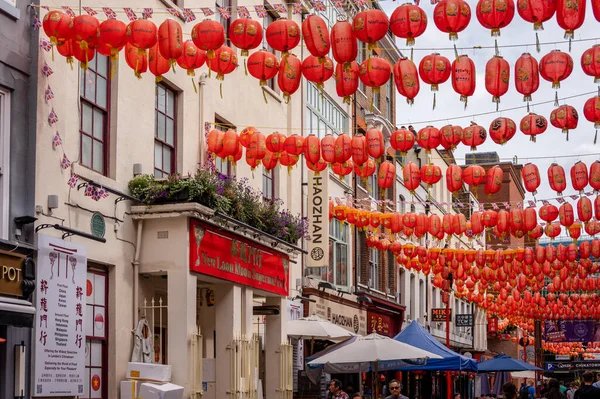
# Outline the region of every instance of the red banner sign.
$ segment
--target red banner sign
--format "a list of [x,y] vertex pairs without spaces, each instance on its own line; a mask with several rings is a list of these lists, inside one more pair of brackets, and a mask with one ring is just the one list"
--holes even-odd
[[493,333],[498,332],[498,318],[496,317],[492,317],[494,318],[488,318],[487,321],[487,329],[488,333]]
[[251,242],[229,232],[210,230],[196,220],[190,220],[190,271],[196,272],[281,295],[286,297],[289,292],[289,256],[272,250],[268,248]]
[[368,327],[368,332],[371,333],[375,332],[376,333],[393,338],[398,332],[398,323],[394,321],[393,317],[384,314],[376,313],[368,311],[367,315]]
[[432,308],[431,311],[432,314],[431,319],[432,322],[444,322],[447,320],[451,320],[452,318],[452,310],[451,308],[445,309],[447,308]]

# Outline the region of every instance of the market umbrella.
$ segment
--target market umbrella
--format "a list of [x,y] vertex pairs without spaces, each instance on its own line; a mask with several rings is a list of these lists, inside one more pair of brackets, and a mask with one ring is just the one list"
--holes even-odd
[[489,360],[487,360],[478,364],[478,372],[485,372],[504,371],[508,372],[515,371],[526,371],[530,370],[535,371],[542,371],[541,369],[528,363],[518,360],[504,354],[500,354]]
[[497,372],[495,375],[493,388],[492,393],[498,397],[503,395],[503,391],[502,388],[505,383],[510,381],[510,373],[506,372]]
[[287,327],[289,337],[301,339],[318,339],[336,341],[349,338],[355,335],[347,330],[315,315],[295,320],[289,321]]

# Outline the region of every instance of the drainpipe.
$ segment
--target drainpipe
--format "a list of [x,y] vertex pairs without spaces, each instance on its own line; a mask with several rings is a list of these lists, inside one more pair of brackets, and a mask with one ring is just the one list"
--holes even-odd
[[199,130],[198,161],[200,166],[203,166],[205,162],[205,156],[206,152],[205,143],[205,134],[204,127],[205,123],[204,112],[204,89],[206,85],[207,73],[202,73],[199,77],[198,81],[199,89],[199,115],[200,123]]
[[134,258],[132,262],[133,268],[133,328],[135,329],[137,322],[138,313],[139,305],[138,307],[139,291],[139,260],[141,249],[141,241],[142,235],[143,221],[141,218],[137,223],[137,234]]

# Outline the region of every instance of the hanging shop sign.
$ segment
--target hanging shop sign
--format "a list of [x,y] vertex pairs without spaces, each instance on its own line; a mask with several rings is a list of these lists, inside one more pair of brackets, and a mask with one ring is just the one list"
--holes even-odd
[[23,295],[22,282],[23,284],[23,261],[25,257],[24,255],[10,253],[5,251],[0,251],[0,295],[4,295],[20,297]]
[[87,265],[86,248],[81,245],[48,236],[38,235],[38,246],[36,300],[35,365],[34,396],[49,397],[82,396],[84,391],[85,347],[84,317],[86,306],[85,296]]
[[320,267],[329,268],[329,233],[328,202],[328,174],[324,173],[318,174],[310,170],[308,176],[308,202],[309,234],[311,239],[308,243],[307,267],[311,267],[315,268]]
[[353,333],[361,335],[367,335],[367,314],[366,310],[357,308],[339,303],[331,301],[327,299],[314,296],[315,297],[310,297],[317,301],[313,303],[309,303],[309,313],[310,315],[314,314]]
[[494,333],[498,332],[498,319],[497,317],[487,318],[487,329],[488,333]]
[[600,324],[598,321],[590,320],[569,321],[565,320],[546,320],[544,323],[544,340],[551,342],[587,342],[598,341],[597,336],[600,335]]
[[455,326],[458,327],[473,327],[474,322],[473,315],[474,314],[456,314],[455,317]]
[[389,315],[377,312],[367,311],[368,329],[368,333],[376,333],[393,338],[399,331],[399,323],[393,317]]
[[452,316],[452,310],[451,308],[445,309],[447,308],[432,308],[431,311],[432,315],[431,320],[433,322],[445,322],[447,317],[450,321],[451,320]]
[[244,239],[231,233],[213,230],[207,228],[196,220],[190,220],[190,271],[212,276],[225,280],[277,294],[287,296],[289,292],[289,256]]

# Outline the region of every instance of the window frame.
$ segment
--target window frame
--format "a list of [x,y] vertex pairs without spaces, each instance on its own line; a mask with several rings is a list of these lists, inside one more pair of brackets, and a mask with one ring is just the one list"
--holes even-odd
[[[348,131],[349,115],[324,93],[319,90],[314,83],[307,81],[307,83],[306,116],[306,130],[320,138],[324,137],[326,134],[331,133],[336,137],[342,133]],[[316,130],[312,126],[313,116],[317,126]],[[323,128],[320,127],[323,123]]]
[[[275,193],[276,191],[275,186],[276,176],[275,172],[275,168],[270,170],[266,170],[265,166],[263,164],[262,181],[262,189],[263,199],[266,201],[273,201],[276,197]],[[267,193],[267,189],[265,187],[265,182],[270,180],[271,185],[270,189]]]
[[[109,57],[98,54],[94,59],[90,61],[87,69],[81,69],[80,80],[83,83],[80,88],[79,99],[80,114],[79,119],[79,164],[104,176],[109,176],[110,148],[110,120],[111,90],[111,80],[110,71],[112,66],[112,62]],[[87,82],[86,78],[88,73],[94,73],[96,76],[95,82],[97,82],[97,76],[103,77],[106,81],[106,105],[103,107],[97,103],[97,83],[95,83],[94,93],[95,98],[93,102],[85,96],[86,92]],[[102,140],[98,140],[93,134],[95,109],[103,113],[103,123]],[[94,143],[99,141],[102,145],[102,170],[94,169]],[[83,161],[83,141],[84,136],[92,139],[90,165],[86,165]],[[91,108],[92,121],[91,119],[92,133],[83,131],[84,117],[84,105]],[[106,75],[102,75],[97,72],[98,61],[102,58],[106,59]]]
[[[91,355],[91,345],[92,341],[101,342],[102,346],[102,355],[101,376],[102,380],[101,385],[101,398],[108,398],[108,381],[109,341],[109,274],[109,270],[96,264],[89,265],[85,273],[89,273],[103,276],[105,281],[105,293],[104,297],[105,301],[104,310],[104,325],[105,337],[88,336],[86,333],[86,348],[90,343],[90,357]],[[90,396],[84,397],[80,395],[81,399],[91,399],[91,373],[90,371],[89,385],[87,394]],[[84,367],[87,373],[89,369],[97,369],[98,367],[87,366],[87,361]],[[91,306],[101,306],[95,304]]]
[[8,239],[10,222],[9,217],[10,191],[10,139],[11,117],[11,92],[0,86],[0,166],[1,170],[0,179],[0,238],[4,239]]
[[[332,283],[337,287],[349,287],[349,277],[348,262],[349,258],[348,254],[349,246],[349,229],[347,224],[341,222],[334,218],[330,224],[329,233],[329,241],[332,248],[330,251],[330,257],[332,257],[332,261],[329,266],[332,273]],[[345,285],[338,281],[337,274],[338,255],[341,255],[343,250],[345,253],[345,261],[346,265],[345,276]],[[346,249],[342,250],[338,251],[338,245]],[[342,274],[340,271],[340,277]]]
[[368,284],[371,289],[379,290],[379,269],[380,265],[379,258],[379,251],[375,248],[370,248],[369,251],[369,280]]
[[[219,174],[223,175],[231,178],[235,174],[234,167],[232,163],[229,159],[224,162],[221,158],[217,157],[212,157],[212,154],[209,153],[209,158],[213,160],[213,165]],[[236,130],[236,126],[217,115],[215,115],[214,121],[215,121],[213,126],[215,130],[218,130],[222,132],[225,132],[230,129]],[[222,173],[222,169],[224,165],[226,168],[226,174]]]
[[[172,175],[177,173],[177,133],[178,125],[177,121],[178,109],[178,92],[172,87],[163,82],[156,83],[155,98],[155,110],[154,149],[157,142],[161,144],[162,148],[163,165],[163,169],[159,169],[163,174],[162,178],[166,177],[164,168],[164,156],[165,146],[171,148],[172,153],[171,156],[171,173],[166,175]],[[173,145],[164,140],[160,139],[157,134],[158,132],[158,119],[159,113],[165,116],[165,118],[173,120]],[[168,99],[168,92],[172,92],[173,96],[173,115],[171,118],[168,114],[164,113],[157,108],[158,100],[159,87],[165,88],[165,101]],[[155,157],[153,170],[156,178],[157,167],[156,169],[156,159]],[[168,110],[168,104],[165,102],[165,106]],[[166,136],[166,123],[165,125],[165,138]]]

